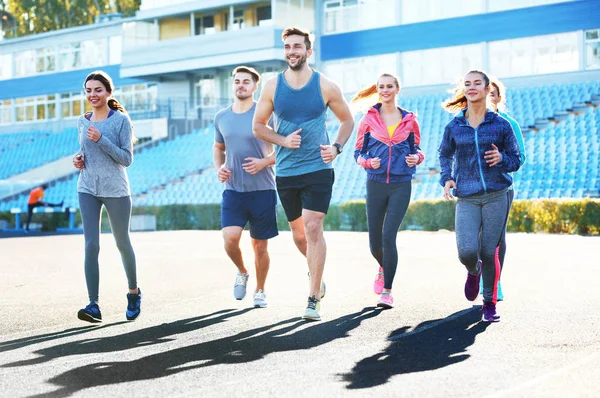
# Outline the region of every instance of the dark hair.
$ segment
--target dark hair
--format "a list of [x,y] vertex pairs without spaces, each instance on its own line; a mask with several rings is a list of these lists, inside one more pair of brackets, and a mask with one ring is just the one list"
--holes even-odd
[[48,189],[48,184],[45,184],[41,185],[41,188],[44,190]]
[[499,110],[505,112],[507,111],[506,104],[506,99],[505,97],[506,89],[504,85],[500,80],[495,77],[491,77],[490,80],[490,85],[494,87],[497,91],[498,93],[498,97],[502,99],[497,103],[495,107],[497,112]]
[[[105,88],[107,92],[111,94],[114,90],[114,85],[112,80],[108,74],[100,70],[95,71],[90,73],[86,78],[84,82],[84,89],[87,82],[91,80],[99,81]],[[108,100],[107,103],[110,109],[126,114],[128,114],[124,107],[116,99],[111,96]],[[133,135],[133,124],[131,124],[132,132],[132,141],[133,143],[137,142],[137,138]],[[89,111],[85,116],[91,114]]]
[[304,42],[306,46],[306,49],[309,50],[312,48],[312,42],[310,38],[310,32],[297,27],[288,27],[283,31],[282,36],[282,41],[285,41],[286,38],[290,36],[295,35],[303,36],[304,38]]
[[[459,80],[454,89],[450,90],[450,94],[452,92],[453,96],[442,103],[442,107],[446,110],[453,113],[465,109],[467,106],[467,100],[464,94],[464,78]],[[485,87],[488,87],[490,84],[490,80],[487,74],[480,70],[471,70],[465,74],[465,76],[469,74],[474,73],[480,74],[483,78],[485,82]]]
[[369,98],[377,94],[377,85],[379,81],[382,77],[390,77],[394,79],[396,85],[400,90],[401,86],[398,79],[395,75],[388,73],[382,73],[378,78],[376,83],[372,84],[372,85],[362,89],[355,95],[351,101],[351,103],[355,103],[364,99]]
[[258,84],[260,81],[260,75],[254,68],[246,66],[238,66],[232,71],[232,75],[234,78],[236,74],[241,72],[242,73],[248,73],[252,76],[254,83]]
[[[91,72],[86,78],[84,82],[84,88],[85,90],[85,85],[88,81],[93,80],[98,81],[105,87],[106,91],[112,94],[114,90],[114,85],[112,80],[108,74],[100,70],[96,70],[98,71]],[[112,97],[106,102],[110,109],[119,111],[122,113],[127,113],[123,105],[120,104],[116,99]]]

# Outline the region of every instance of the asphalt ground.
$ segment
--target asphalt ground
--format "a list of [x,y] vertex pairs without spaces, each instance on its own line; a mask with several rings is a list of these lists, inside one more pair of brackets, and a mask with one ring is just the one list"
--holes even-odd
[[[102,324],[93,325],[77,320],[76,312],[88,303],[83,272],[83,235],[33,236],[0,239],[0,397],[104,397],[289,396],[492,397],[600,397],[600,237],[536,234],[509,234],[507,259],[502,278],[505,301],[498,304],[501,323],[481,323],[480,300],[469,302],[462,295],[466,272],[458,260],[453,232],[400,232],[398,238],[400,261],[394,285],[395,308],[384,311],[374,308],[378,297],[371,291],[377,267],[369,253],[366,233],[327,232],[328,256],[325,272],[328,293],[322,302],[322,322],[302,322],[308,288],[307,265],[293,244],[289,231],[270,241],[271,267],[266,287],[268,309],[253,309],[250,293],[242,302],[233,299],[234,268],[225,255],[219,231],[175,231],[131,234],[138,261],[138,280],[143,292],[142,315],[134,322],[125,321],[127,283],[112,235],[102,234],[100,260]],[[241,242],[250,270],[252,254],[247,234]],[[256,282],[252,274],[248,286],[251,294]]]

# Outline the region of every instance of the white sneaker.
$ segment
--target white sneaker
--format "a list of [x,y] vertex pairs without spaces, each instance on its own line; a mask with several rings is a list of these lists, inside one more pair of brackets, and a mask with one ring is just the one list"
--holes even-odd
[[236,278],[236,280],[234,286],[234,295],[235,299],[240,300],[241,300],[245,297],[246,293],[246,288],[249,276],[249,274],[242,274],[238,272]]
[[320,301],[317,300],[315,296],[313,296],[308,298],[308,300],[307,307],[303,316],[302,315],[302,319],[310,321],[320,321],[321,319],[319,312],[320,310]]
[[267,308],[266,295],[262,290],[258,290],[258,291],[254,293],[254,307],[257,308]]

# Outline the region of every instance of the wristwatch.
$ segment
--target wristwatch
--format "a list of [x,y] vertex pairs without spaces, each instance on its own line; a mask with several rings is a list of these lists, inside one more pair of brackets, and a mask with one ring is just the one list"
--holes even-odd
[[339,154],[341,154],[343,150],[343,149],[342,145],[338,143],[334,143],[333,146],[336,147],[338,155]]

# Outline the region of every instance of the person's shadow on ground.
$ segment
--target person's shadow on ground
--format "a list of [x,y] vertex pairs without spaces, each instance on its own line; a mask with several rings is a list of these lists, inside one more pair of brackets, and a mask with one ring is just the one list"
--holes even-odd
[[0,342],[0,352],[15,350],[31,345],[40,343],[78,335],[127,323],[129,321],[121,321],[107,324],[95,325],[86,324],[85,326],[76,327],[63,330],[25,337],[7,341]]
[[474,343],[476,336],[484,331],[490,324],[486,322],[481,322],[481,313],[479,305],[469,309],[458,312],[445,318],[427,321],[420,324],[412,331],[408,333],[409,327],[403,327],[391,333],[389,346],[383,351],[359,361],[349,373],[341,375],[343,380],[348,382],[347,389],[361,389],[373,387],[387,383],[392,376],[403,374],[433,370],[452,365],[464,361],[471,356],[465,350]]
[[[272,353],[314,348],[348,336],[349,332],[359,326],[361,322],[376,316],[381,312],[373,307],[367,307],[362,310],[327,322],[308,324],[299,318],[293,318],[269,325],[241,332],[235,335],[134,359],[130,361],[104,362],[82,366],[65,372],[47,381],[62,388],[57,390],[35,396],[65,397],[88,388],[105,385],[166,377],[184,371],[222,364],[246,363],[259,360]],[[105,339],[111,344],[119,340],[118,348],[113,345],[113,349],[102,349],[102,353],[137,345],[141,339],[137,336],[126,334],[97,340],[97,347],[104,346]],[[83,348],[78,342],[68,344],[62,345],[63,352],[74,354]],[[145,341],[156,341],[164,334],[152,335],[154,328],[139,331],[139,335],[146,335]],[[302,326],[308,326],[299,330],[293,331]],[[174,329],[173,334],[180,333]]]
[[[240,310],[226,309],[209,314],[167,323],[114,336],[90,339],[86,339],[60,344],[34,351],[40,357],[5,364],[0,367],[16,367],[34,365],[47,362],[56,358],[77,355],[122,351],[139,347],[159,344],[174,340],[171,336],[178,334],[190,332],[223,322],[230,318],[241,315],[253,309],[250,308]],[[98,330],[104,327],[94,327],[81,330],[76,328],[70,335],[76,335],[80,332]],[[39,338],[28,344],[40,342]],[[13,345],[23,344],[17,342]]]

